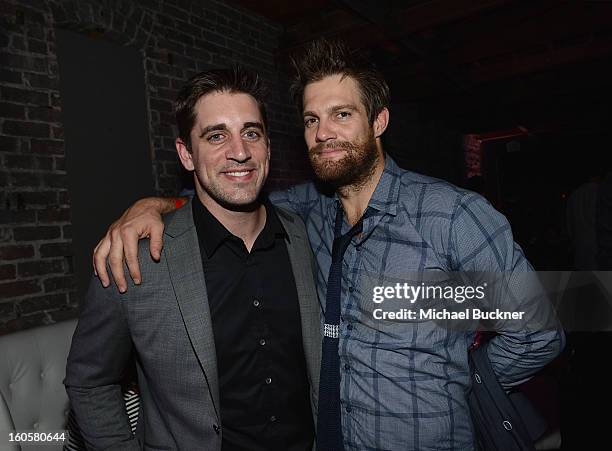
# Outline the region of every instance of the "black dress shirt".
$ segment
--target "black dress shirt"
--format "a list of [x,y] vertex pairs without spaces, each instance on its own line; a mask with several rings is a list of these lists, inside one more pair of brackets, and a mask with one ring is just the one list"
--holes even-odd
[[216,349],[223,437],[222,451],[259,450],[307,451],[312,448],[314,430],[310,405],[297,292],[285,241],[288,237],[271,204],[265,201],[266,222],[249,253],[242,240],[229,232],[194,196],[193,203],[193,215],[201,252]]

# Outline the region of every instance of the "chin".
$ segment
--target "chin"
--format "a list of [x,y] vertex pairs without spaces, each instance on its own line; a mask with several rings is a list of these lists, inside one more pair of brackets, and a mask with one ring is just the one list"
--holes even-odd
[[237,211],[249,211],[257,207],[258,203],[259,192],[255,193],[251,193],[239,195],[230,195],[222,196],[216,199],[217,203],[218,203],[228,210]]
[[316,175],[320,180],[327,182],[333,182],[336,180],[342,179],[346,177],[346,173],[351,172],[346,169],[340,161],[329,161],[325,162],[317,161],[317,164],[313,164],[313,168]]
[[202,184],[201,188],[212,201],[227,210],[234,211],[249,211],[254,209],[258,204],[259,197],[263,184],[258,182],[253,181],[252,183],[239,185],[235,184],[216,183]]

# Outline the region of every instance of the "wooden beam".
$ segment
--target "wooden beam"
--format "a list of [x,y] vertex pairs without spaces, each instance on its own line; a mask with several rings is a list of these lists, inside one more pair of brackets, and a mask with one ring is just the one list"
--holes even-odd
[[243,8],[261,15],[277,23],[286,27],[301,22],[305,19],[319,14],[323,11],[328,10],[333,3],[331,0],[310,0],[307,2],[288,2],[285,0],[228,0],[231,2]]
[[[361,0],[337,0],[336,3],[360,17],[365,25],[341,30],[334,29],[333,24],[324,28],[327,32],[326,36],[341,38],[356,46],[370,48],[386,40],[398,40],[412,53],[426,59],[430,55],[426,50],[413,41],[403,40],[401,38],[419,31],[464,18],[476,13],[502,6],[512,0],[454,0],[450,2],[446,0],[435,0],[422,4],[406,8],[402,7],[396,10],[384,9],[380,4]],[[315,33],[303,31],[319,28],[321,18],[317,17],[299,23],[290,30],[287,36],[288,40],[282,47],[280,53],[287,54],[298,50],[307,42],[322,35],[320,31]],[[314,20],[316,24],[310,23]]]
[[515,3],[505,8],[500,8],[484,15],[478,14],[433,30],[433,37],[438,48],[445,52],[449,52],[456,48],[472,45],[484,39],[490,41],[496,41],[506,33],[518,28],[523,24],[547,15],[566,4],[556,0],[540,0],[535,1]]
[[433,0],[407,8],[401,7],[397,9],[385,11],[382,7],[384,3],[366,1],[362,0],[338,0],[339,3],[354,11],[364,18],[370,18],[372,23],[383,24],[392,26],[389,30],[390,34],[397,31],[403,35],[407,35],[433,28],[486,11],[498,8],[513,0]]
[[286,37],[292,45],[299,45],[317,38],[334,36],[364,25],[364,21],[343,9],[338,8],[336,9],[328,9],[324,12],[320,12],[317,16],[300,22],[286,30]]
[[[584,3],[561,4],[558,9],[551,11],[547,15],[533,18],[516,26],[498,27],[497,32],[485,31],[474,41],[465,43],[461,47],[451,49],[445,58],[453,65],[458,65],[506,54],[527,51],[543,46],[551,48],[561,43],[565,40],[591,34],[612,24],[612,8],[587,8]],[[495,22],[490,26],[495,27]]]
[[556,66],[605,57],[612,54],[612,39],[607,39],[594,42],[586,42],[563,48],[553,50],[543,53],[520,55],[513,58],[488,65],[474,66],[470,71],[470,79],[477,83],[508,78],[544,70],[549,69]]
[[[386,35],[391,39],[397,40],[398,44],[405,49],[407,53],[417,56],[423,60],[427,66],[432,77],[438,78],[442,83],[448,84],[456,90],[463,91],[468,89],[467,81],[458,70],[450,67],[431,50],[413,38],[405,36],[411,34],[426,22],[426,28],[433,25],[435,16],[435,23],[442,23],[446,20],[452,20],[461,17],[465,14],[473,14],[478,8],[498,6],[509,0],[471,0],[467,2],[463,0],[456,0],[449,5],[447,1],[444,14],[439,8],[444,2],[440,0],[436,0],[420,5],[398,11],[390,8],[385,9],[375,4],[361,0],[336,0],[345,7],[358,15],[364,20],[386,31]],[[467,11],[457,10],[457,6],[462,7],[465,3],[469,4]],[[410,13],[415,13],[416,19]]]
[[[357,48],[371,48],[385,41],[397,40],[420,31],[437,27],[487,11],[499,8],[515,0],[436,0],[410,7],[401,7],[394,9],[386,9],[380,3],[361,0],[336,0],[344,9],[358,15],[364,24],[339,30],[331,23],[324,29],[328,30],[325,35],[342,39],[350,43]],[[309,9],[309,13],[288,30],[287,37],[280,51],[281,54],[288,54],[300,48],[307,42],[322,35],[318,33],[306,32],[305,30],[316,28],[322,21],[322,11],[315,15],[313,10]],[[425,50],[417,46],[411,41],[404,41],[403,45],[409,47],[411,52],[423,58],[427,55]],[[254,0],[240,0],[239,3],[252,3]],[[327,12],[334,11],[328,5]]]
[[568,66],[556,66],[547,71],[526,74],[510,79],[496,79],[473,87],[470,93],[454,93],[430,82],[423,74],[409,74],[401,67],[387,68],[386,72],[391,88],[391,101],[404,102],[414,102],[434,105],[440,112],[456,108],[468,114],[474,114],[473,108],[477,109],[484,103],[493,103],[503,105],[519,104],[545,98],[561,98],[565,97],[578,98],[585,97],[607,99],[612,106],[612,59],[601,58]]

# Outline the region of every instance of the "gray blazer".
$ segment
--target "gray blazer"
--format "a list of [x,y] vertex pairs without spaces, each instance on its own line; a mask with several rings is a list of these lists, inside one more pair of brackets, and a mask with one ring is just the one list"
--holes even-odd
[[[222,437],[216,353],[200,251],[190,203],[165,217],[164,246],[161,261],[157,264],[149,257],[148,242],[144,240],[140,243],[139,256],[143,283],[138,286],[131,284],[125,294],[121,294],[113,287],[104,289],[98,280],[93,280],[82,308],[68,360],[65,383],[70,400],[87,445],[93,449],[126,450],[130,449],[199,450],[220,450]],[[287,248],[297,288],[312,407],[316,419],[321,340],[319,304],[315,287],[312,254],[303,222],[295,214],[277,208],[278,215],[288,235]],[[119,384],[134,350],[142,405],[136,437],[131,435]]]

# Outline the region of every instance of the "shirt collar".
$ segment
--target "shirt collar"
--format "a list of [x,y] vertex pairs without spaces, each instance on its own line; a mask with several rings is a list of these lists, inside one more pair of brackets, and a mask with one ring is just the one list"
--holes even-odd
[[[200,244],[203,248],[208,258],[210,258],[224,241],[235,236],[216,218],[209,211],[202,203],[196,193],[193,197],[192,205],[194,222],[199,239]],[[266,210],[266,223],[256,240],[256,248],[269,247],[278,236],[287,237],[287,234],[272,205],[267,197],[263,197],[262,202]]]
[[397,212],[397,205],[399,197],[402,170],[393,159],[392,157],[387,154],[385,156],[385,166],[382,174],[368,205],[368,206],[381,212],[388,213],[395,216]]
[[258,237],[255,244],[257,248],[264,248],[270,246],[277,237],[288,239],[288,235],[282,223],[278,217],[276,210],[269,200],[267,196],[263,195],[262,198],[262,202],[266,209],[266,223],[263,230]]
[[208,210],[201,202],[196,194],[193,198],[192,204],[194,221],[200,244],[203,248],[209,259],[223,241],[231,237],[232,235]]

